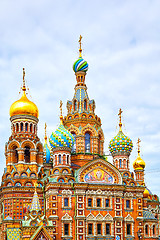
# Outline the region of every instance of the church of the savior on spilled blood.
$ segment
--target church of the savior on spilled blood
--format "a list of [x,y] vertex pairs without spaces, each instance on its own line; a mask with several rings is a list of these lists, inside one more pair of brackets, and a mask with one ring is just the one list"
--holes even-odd
[[62,117],[62,102],[60,102],[60,107],[61,113],[59,127],[47,136],[45,126],[45,144],[42,144],[37,133],[38,121],[38,108],[33,102],[28,99],[25,78],[25,71],[23,68],[23,77],[22,94],[21,98],[13,103],[10,108],[11,134],[8,141],[5,145],[5,152],[6,166],[3,173],[0,191],[0,240],[62,240],[115,240],[158,239],[159,233],[159,198],[150,191],[145,185],[144,173],[145,171],[145,161],[141,158],[140,147],[140,139],[138,139],[138,150],[137,157],[133,164],[134,172],[130,172],[130,156],[133,146],[132,140],[124,134],[121,118],[122,114],[122,109],[118,112],[119,120],[119,130],[116,136],[109,142],[109,150],[112,157],[112,164],[108,161],[104,154],[104,136],[100,117],[95,114],[95,101],[89,99],[86,83],[86,75],[88,68],[88,63],[82,58],[81,37],[80,38],[79,58],[74,63],[73,68],[75,75],[76,83],[72,100],[67,101],[67,115]]

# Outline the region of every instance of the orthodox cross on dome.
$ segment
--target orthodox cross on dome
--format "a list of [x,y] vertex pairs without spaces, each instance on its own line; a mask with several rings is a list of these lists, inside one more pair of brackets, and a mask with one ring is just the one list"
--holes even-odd
[[45,142],[47,142],[47,136],[46,132],[47,124],[45,122],[45,138],[44,136]]
[[122,130],[121,127],[122,127],[121,116],[122,118],[122,113],[123,111],[121,109],[120,107],[118,115],[119,117],[119,124],[120,130]]
[[140,143],[141,141],[139,137],[137,141],[138,151],[138,155],[140,152]]
[[25,91],[26,91],[25,76],[25,68],[23,68],[23,85],[22,90]]
[[82,36],[80,34],[79,41],[79,46],[80,44],[79,51],[79,57],[82,58],[82,53],[81,44]]
[[63,103],[61,99],[60,102],[60,125],[63,125],[63,121],[62,108]]

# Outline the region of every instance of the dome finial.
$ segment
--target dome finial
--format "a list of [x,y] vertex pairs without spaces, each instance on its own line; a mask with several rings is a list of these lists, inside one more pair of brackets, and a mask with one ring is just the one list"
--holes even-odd
[[137,141],[138,151],[138,155],[140,155],[140,143],[141,141],[139,137]]
[[121,116],[123,111],[122,111],[120,107],[118,115],[119,117],[119,123],[120,131],[122,131],[122,127]]
[[82,36],[80,34],[79,41],[79,46],[80,44],[79,51],[79,58],[82,58],[82,53],[81,44]]
[[63,121],[62,108],[63,103],[61,99],[60,102],[60,125],[63,125]]
[[23,68],[23,85],[22,90],[25,91],[26,91],[25,76],[25,68]]
[[44,140],[45,138],[45,143],[47,143],[47,136],[46,132],[47,124],[45,122],[45,135]]

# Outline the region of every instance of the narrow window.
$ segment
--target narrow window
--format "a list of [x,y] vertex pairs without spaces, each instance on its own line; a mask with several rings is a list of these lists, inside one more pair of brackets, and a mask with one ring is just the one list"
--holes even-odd
[[145,228],[145,234],[148,235],[148,225],[146,225]]
[[30,148],[29,147],[25,147],[24,156],[25,163],[29,163],[30,161]]
[[130,208],[130,200],[126,200],[126,208]]
[[100,235],[101,235],[101,227],[102,225],[101,224],[97,224],[97,234]]
[[59,164],[61,164],[61,155],[59,153],[58,157],[59,161]]
[[110,233],[110,224],[106,224],[106,235],[109,235]]
[[122,160],[120,158],[119,163],[119,168],[122,168]]
[[88,207],[92,207],[92,199],[90,198],[88,198]]
[[25,123],[25,130],[27,133],[28,129],[28,123]]
[[106,203],[105,201],[106,204],[106,207],[109,207],[109,199],[106,199]]
[[67,155],[66,164],[69,165],[69,155]]
[[23,131],[23,123],[20,124],[21,131]]
[[69,199],[68,198],[64,198],[64,206],[67,207],[69,206]]
[[92,235],[93,231],[93,224],[88,224],[88,235]]
[[88,153],[90,152],[90,134],[89,133],[85,133],[85,152]]
[[32,124],[30,124],[30,132],[32,132],[33,128]]
[[153,225],[153,235],[155,235],[155,225]]
[[84,103],[84,110],[87,110],[87,102],[85,98]]
[[131,235],[131,224],[127,224],[127,235]]
[[101,207],[101,199],[99,198],[97,198],[97,207]]
[[16,124],[16,132],[20,131],[19,130],[19,126],[17,122]]
[[64,235],[69,235],[69,224],[64,224]]

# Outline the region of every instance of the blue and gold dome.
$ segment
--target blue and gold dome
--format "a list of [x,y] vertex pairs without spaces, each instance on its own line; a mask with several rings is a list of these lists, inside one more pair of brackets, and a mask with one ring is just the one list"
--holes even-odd
[[62,118],[59,126],[57,130],[51,134],[49,141],[52,148],[61,147],[65,147],[72,148],[74,142],[74,138],[72,134],[65,128],[63,124],[62,120]]
[[132,150],[133,146],[132,140],[122,132],[121,114],[122,112],[120,108],[120,110],[120,114],[119,112],[120,119],[119,126],[120,128],[118,134],[110,141],[109,146],[110,154],[111,152],[112,156],[121,155],[127,155],[129,156]]

